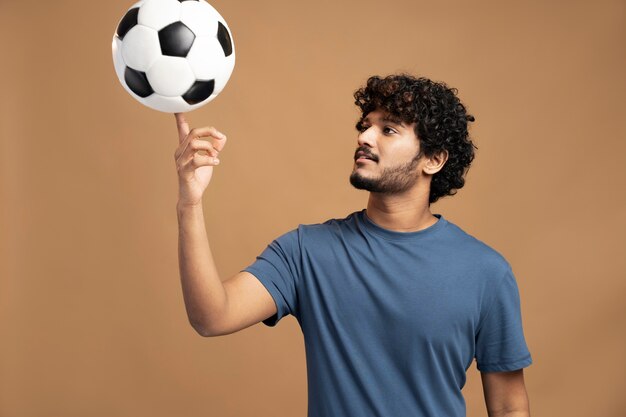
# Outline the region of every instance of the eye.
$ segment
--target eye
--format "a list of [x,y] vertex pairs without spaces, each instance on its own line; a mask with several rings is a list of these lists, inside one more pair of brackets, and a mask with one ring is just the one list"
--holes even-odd
[[[361,133],[365,131],[370,127],[360,123],[359,122],[356,126],[357,131],[361,132]],[[384,132],[390,131],[388,132],[392,133],[397,133],[395,130],[388,126],[385,126],[383,129]]]

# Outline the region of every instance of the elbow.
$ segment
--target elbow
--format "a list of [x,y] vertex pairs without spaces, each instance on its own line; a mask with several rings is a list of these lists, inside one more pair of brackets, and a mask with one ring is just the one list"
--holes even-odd
[[196,310],[190,311],[188,308],[187,313],[190,325],[200,335],[204,337],[210,337],[219,336],[223,334],[224,325],[223,324],[222,315],[215,311],[200,311]]
[[194,328],[199,335],[203,337],[213,337],[214,335],[214,334],[207,330],[202,328]]
[[190,323],[192,327],[200,336],[205,337],[212,337],[217,335],[210,326],[203,322],[191,319],[190,318]]

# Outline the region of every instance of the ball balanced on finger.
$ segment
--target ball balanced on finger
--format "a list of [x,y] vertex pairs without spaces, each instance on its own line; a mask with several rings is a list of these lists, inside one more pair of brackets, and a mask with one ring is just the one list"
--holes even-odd
[[198,108],[213,100],[225,87],[233,71],[235,62],[235,48],[230,30],[224,18],[205,0],[141,0],[130,7],[119,22],[113,36],[112,49],[115,71],[120,82],[126,91],[139,102],[153,109],[168,113],[187,112]]

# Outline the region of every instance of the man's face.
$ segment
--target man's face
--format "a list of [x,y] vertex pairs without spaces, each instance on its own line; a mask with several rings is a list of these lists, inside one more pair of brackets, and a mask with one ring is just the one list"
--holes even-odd
[[350,182],[355,188],[380,193],[390,194],[403,192],[413,187],[417,181],[423,158],[418,158],[419,142],[414,132],[415,122],[409,125],[384,112],[377,110],[369,113],[362,122],[362,128],[357,139],[358,145],[354,155],[355,161],[354,167],[350,177]]

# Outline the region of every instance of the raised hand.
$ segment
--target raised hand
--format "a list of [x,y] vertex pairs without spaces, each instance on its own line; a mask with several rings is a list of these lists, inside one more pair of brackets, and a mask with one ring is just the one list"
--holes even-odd
[[[202,196],[212,177],[214,166],[219,164],[218,154],[224,148],[227,138],[224,134],[213,127],[203,127],[190,129],[183,113],[175,113],[179,139],[179,143],[174,155],[179,181],[179,194],[178,205],[197,205],[202,203]],[[199,139],[207,136],[209,140]],[[200,154],[203,150],[206,154]]]

